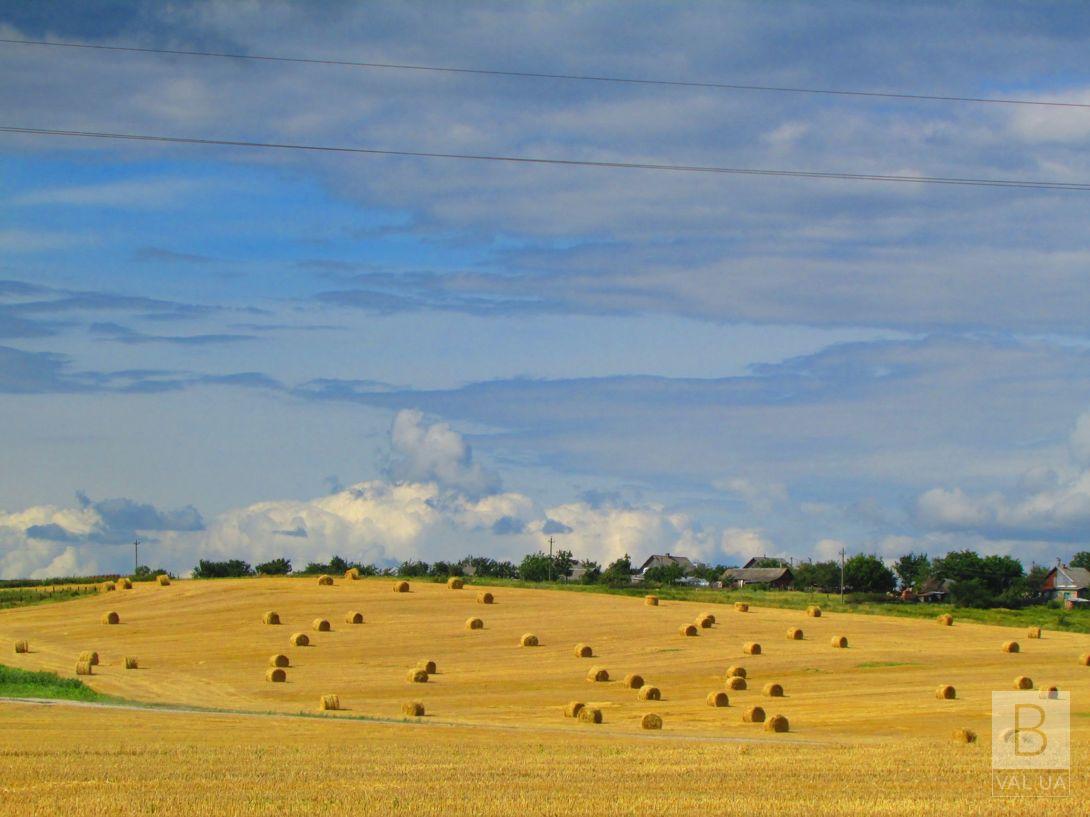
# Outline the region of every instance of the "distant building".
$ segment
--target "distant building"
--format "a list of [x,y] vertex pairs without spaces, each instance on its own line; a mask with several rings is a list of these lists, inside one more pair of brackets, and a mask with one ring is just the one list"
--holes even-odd
[[638,571],[641,575],[649,569],[657,567],[664,567],[676,565],[680,567],[685,575],[690,575],[695,572],[697,565],[687,557],[683,556],[675,556],[668,553],[661,555],[652,555],[641,565]]
[[919,594],[915,597],[917,601],[923,603],[939,603],[944,602],[948,599],[953,582],[949,579],[939,580],[935,578],[929,578],[921,585]]
[[788,560],[777,557],[760,556],[756,556],[749,559],[741,568],[748,569],[767,567],[791,567]]
[[1080,599],[1090,599],[1090,570],[1061,564],[1053,568],[1047,575],[1042,585],[1042,593],[1047,600],[1055,600],[1072,601]]
[[731,568],[724,571],[720,578],[724,587],[733,587],[741,589],[746,586],[759,586],[774,589],[787,589],[795,579],[789,567],[744,568]]

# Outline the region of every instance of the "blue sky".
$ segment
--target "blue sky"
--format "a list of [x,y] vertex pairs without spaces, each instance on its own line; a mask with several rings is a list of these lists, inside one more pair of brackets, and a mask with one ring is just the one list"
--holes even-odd
[[[150,562],[184,572],[201,556],[432,559],[483,551],[513,558],[538,547],[549,530],[581,556],[603,559],[668,550],[727,564],[760,553],[826,558],[840,549],[883,555],[971,547],[1045,562],[1083,547],[1090,524],[1090,325],[1085,193],[672,174],[3,135],[0,142],[0,577],[122,569],[130,556],[120,543],[140,534]],[[912,175],[1089,181],[1090,110],[572,82],[0,45],[0,124],[431,151]],[[1090,13],[1076,4],[491,4],[205,3],[147,4],[0,3],[0,36],[147,47],[736,83],[1090,102],[1086,49]]]

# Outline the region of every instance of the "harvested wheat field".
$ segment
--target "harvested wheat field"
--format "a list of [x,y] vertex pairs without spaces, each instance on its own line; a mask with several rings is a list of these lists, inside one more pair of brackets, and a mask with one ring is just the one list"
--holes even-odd
[[[677,638],[677,622],[707,611],[709,604],[665,601],[657,609],[634,597],[505,587],[485,630],[465,630],[476,594],[451,593],[445,584],[417,582],[409,595],[391,593],[388,580],[366,579],[327,586],[294,579],[266,578],[139,585],[131,591],[0,612],[0,642],[28,639],[35,649],[3,659],[9,665],[72,676],[80,652],[97,650],[101,662],[84,681],[95,690],[134,701],[263,713],[259,716],[91,709],[0,703],[0,746],[10,771],[0,783],[0,814],[95,813],[94,799],[131,788],[142,796],[118,804],[119,813],[193,813],[238,814],[387,813],[392,798],[413,814],[616,813],[725,813],[735,781],[749,814],[772,814],[804,801],[813,814],[895,814],[934,801],[965,815],[995,810],[988,785],[990,693],[1025,675],[1041,685],[1077,690],[1088,683],[1087,636],[1053,632],[1011,655],[996,648],[1012,634],[1005,628],[968,623],[936,628],[933,621],[827,613],[817,619],[799,611],[753,606],[746,616],[725,614],[699,638]],[[284,633],[347,609],[364,610],[369,625],[313,632],[308,647],[288,646]],[[789,719],[790,732],[774,733],[742,720],[743,710],[769,701],[761,692],[767,683],[783,684],[773,712]],[[620,680],[636,671],[662,692],[654,707],[664,726],[650,733],[640,726],[648,705]],[[725,673],[729,664],[745,665],[752,684],[730,695],[729,706],[708,706],[709,690],[726,690]],[[614,680],[588,685],[586,666],[570,645],[592,642],[596,661]],[[1090,707],[1077,695],[1072,702],[1076,761],[1088,734]],[[423,653],[443,670],[409,692],[405,669],[419,664]],[[583,723],[564,714],[571,700],[602,711],[602,723]],[[268,683],[269,656],[282,653],[291,660],[286,682]],[[477,798],[474,782],[509,776],[521,782]],[[405,696],[418,697],[427,714],[406,723]],[[949,736],[955,727],[984,735],[976,744],[956,744]],[[340,707],[314,720],[317,700],[336,694]],[[668,767],[689,780],[683,798],[676,793]],[[786,640],[783,632],[806,621],[806,640]],[[285,628],[263,625],[262,611],[276,609]],[[522,649],[519,637],[532,628],[542,646]],[[939,684],[956,686],[956,700],[936,700]],[[117,609],[123,624],[103,628],[101,615]],[[833,635],[847,636],[851,649],[828,649]],[[765,644],[762,654],[742,657],[747,641]],[[557,773],[580,782],[568,788],[553,786]],[[872,780],[881,779],[888,795],[873,799]],[[124,671],[126,655],[139,655],[139,670]],[[648,782],[638,788],[618,785],[636,775]],[[146,759],[139,766],[118,761],[138,753]],[[80,756],[78,770],[63,759]],[[448,763],[456,745],[461,760]]]

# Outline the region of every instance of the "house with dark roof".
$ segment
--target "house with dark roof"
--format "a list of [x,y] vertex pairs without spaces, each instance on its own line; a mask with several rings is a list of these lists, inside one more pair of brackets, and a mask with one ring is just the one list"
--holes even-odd
[[915,596],[916,601],[923,603],[940,603],[948,600],[953,582],[949,579],[938,579],[933,577],[926,580],[920,587],[920,592]]
[[1046,599],[1068,601],[1080,599],[1090,599],[1090,573],[1088,569],[1059,564],[1048,573],[1042,585],[1042,592]]
[[640,566],[639,573],[643,574],[649,569],[657,567],[677,566],[680,567],[685,575],[690,575],[696,571],[696,565],[688,557],[682,556],[677,556],[668,553],[660,555],[652,555]]
[[789,567],[768,567],[766,568],[729,568],[722,573],[720,578],[724,587],[730,587],[741,588],[747,586],[756,586],[774,589],[787,589],[795,579]]

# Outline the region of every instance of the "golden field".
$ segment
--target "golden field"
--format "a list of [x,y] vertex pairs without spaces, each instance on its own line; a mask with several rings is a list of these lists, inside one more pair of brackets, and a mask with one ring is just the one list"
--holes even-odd
[[[476,604],[476,590],[413,581],[411,593],[392,593],[392,580],[337,580],[330,588],[305,579],[259,579],[145,584],[70,602],[0,611],[0,644],[27,638],[31,653],[4,655],[0,663],[73,675],[78,652],[96,649],[103,661],[85,681],[97,691],[137,701],[274,713],[270,716],[0,704],[0,814],[103,813],[105,800],[110,814],[379,814],[658,814],[729,813],[900,814],[931,802],[958,814],[1041,813],[1041,801],[990,797],[990,692],[1011,689],[1018,674],[1072,692],[1075,801],[1084,793],[1090,671],[1076,660],[1090,649],[1090,636],[1048,632],[1038,641],[1006,627],[827,613],[816,619],[794,610],[664,601],[654,608],[637,598],[497,587],[495,605]],[[729,692],[731,706],[713,709],[704,702],[709,692],[724,689],[724,670],[733,663],[747,667],[749,689]],[[742,708],[756,704],[790,719],[790,731],[776,735],[741,720]],[[564,706],[574,699],[602,708],[605,722],[592,726],[563,717]],[[634,671],[662,690],[662,701],[642,701],[619,680]],[[267,658],[276,652],[289,655],[288,683],[266,682]],[[289,717],[296,712],[316,713],[320,695],[337,693],[345,710],[313,718]],[[407,682],[405,673],[422,660],[435,660],[439,671],[423,684]],[[688,638],[677,631],[708,610],[718,623]],[[970,727],[981,736],[975,745],[956,744],[949,736],[955,727]],[[400,706],[411,699],[425,703],[427,716],[405,720]],[[662,732],[641,731],[639,718],[650,711],[664,718]],[[592,664],[610,670],[608,684],[584,680]],[[768,681],[783,684],[785,698],[766,698],[761,690]],[[957,687],[954,701],[934,698],[939,683]],[[288,646],[293,632],[307,632],[313,647]],[[575,657],[578,641],[592,645],[594,658]],[[518,646],[527,631],[538,635],[540,647]],[[280,613],[281,626],[262,624],[267,609]],[[760,642],[762,655],[742,655],[742,644]],[[100,623],[109,609],[120,613],[120,625]],[[484,630],[464,629],[470,616],[483,618]],[[316,617],[331,621],[330,633],[312,629]],[[1018,639],[1021,653],[1003,653],[1002,643]],[[343,623],[352,610],[363,612],[364,624]],[[832,649],[833,635],[847,636],[848,649]],[[789,627],[803,628],[804,640],[788,640]],[[137,657],[140,669],[123,669],[125,656]]]

